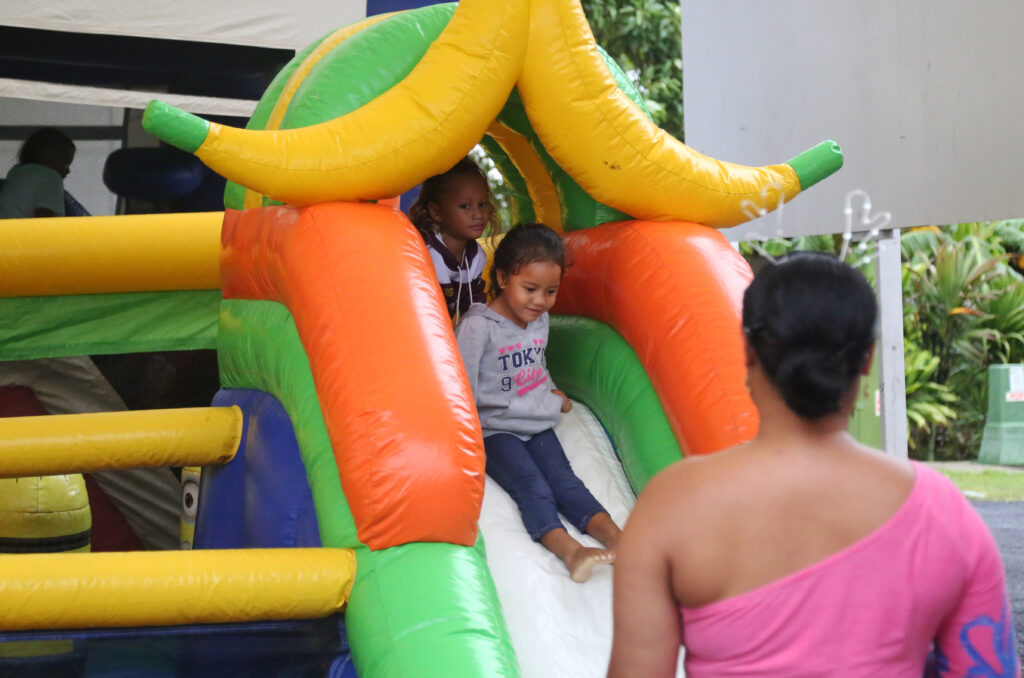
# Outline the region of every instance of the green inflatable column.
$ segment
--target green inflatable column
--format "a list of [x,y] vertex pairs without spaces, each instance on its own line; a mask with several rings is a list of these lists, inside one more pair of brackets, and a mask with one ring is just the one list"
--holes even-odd
[[412,543],[375,551],[362,547],[357,549],[357,575],[346,613],[346,626],[358,675],[363,678],[520,678],[519,669],[494,585],[487,567],[482,539],[475,547],[468,547],[442,543]]

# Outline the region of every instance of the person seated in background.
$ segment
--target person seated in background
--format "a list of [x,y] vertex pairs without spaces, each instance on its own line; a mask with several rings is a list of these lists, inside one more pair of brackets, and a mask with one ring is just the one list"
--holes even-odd
[[856,442],[847,431],[861,376],[867,373],[872,357],[877,316],[873,290],[858,271],[828,255],[803,253],[764,267],[744,294],[742,315],[748,390],[760,416],[760,429],[752,441],[706,457],[682,460],[659,473],[644,489],[624,530],[614,572],[614,638],[610,678],[674,676],[681,643],[688,678],[728,676],[905,678],[963,676],[1020,677],[1001,555],[989,530],[955,485],[929,466],[886,455]]
[[65,217],[65,193],[63,180],[69,173],[76,151],[75,143],[65,134],[56,128],[44,127],[36,130],[24,142],[18,154],[19,163],[10,170],[0,189],[0,218]]
[[496,216],[486,175],[471,158],[465,157],[449,170],[424,181],[419,195],[409,211],[410,219],[422,235],[435,268],[449,315],[456,324],[472,303],[486,303],[483,273],[487,259],[486,252],[476,243],[487,227],[491,227],[492,236],[502,228]]
[[[66,134],[52,127],[36,129],[24,142],[19,152],[19,163],[12,168],[0,189],[0,218],[64,217],[88,213],[80,206],[66,211],[65,204],[78,205],[64,190],[63,180],[68,174],[75,155],[76,146]],[[127,405],[88,355],[0,361],[0,388],[29,388],[48,414],[76,414],[125,410]],[[141,468],[98,472],[91,475],[122,513],[145,547],[152,549],[176,549],[179,545],[179,485],[173,472],[167,468]],[[0,407],[0,416],[9,416],[9,412]],[[16,316],[11,316],[7,322],[16,322]]]

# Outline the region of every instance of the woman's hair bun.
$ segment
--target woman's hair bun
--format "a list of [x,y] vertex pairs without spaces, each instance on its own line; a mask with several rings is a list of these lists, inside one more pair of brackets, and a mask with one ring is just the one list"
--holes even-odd
[[851,381],[839,361],[818,351],[809,350],[791,351],[783,356],[776,367],[776,372],[773,382],[789,407],[802,418],[812,420],[838,412],[842,398],[848,389]]
[[744,294],[743,325],[747,340],[769,380],[793,412],[804,419],[813,420],[839,412],[844,397],[853,386],[874,342],[877,311],[873,289],[858,271],[829,255],[818,253],[796,253],[773,265],[766,265]]

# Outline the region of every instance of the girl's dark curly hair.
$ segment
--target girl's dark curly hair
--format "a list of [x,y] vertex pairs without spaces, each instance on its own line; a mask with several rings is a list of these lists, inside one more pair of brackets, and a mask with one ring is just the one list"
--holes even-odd
[[[490,200],[490,190],[486,175],[471,158],[465,157],[453,167],[442,174],[434,175],[423,182],[418,196],[409,210],[409,218],[417,229],[425,234],[437,230],[438,225],[434,223],[429,211],[429,204],[440,202],[452,179],[459,177],[476,177],[480,179],[486,188]],[[492,211],[489,221],[491,234],[494,235],[500,232],[500,224],[496,211]]]
[[559,266],[564,273],[566,266],[566,256],[564,243],[561,237],[546,225],[537,223],[516,225],[506,234],[495,249],[490,275],[492,297],[498,297],[502,291],[498,281],[498,271],[503,272],[506,276],[515,275],[526,265],[536,262],[551,262]]

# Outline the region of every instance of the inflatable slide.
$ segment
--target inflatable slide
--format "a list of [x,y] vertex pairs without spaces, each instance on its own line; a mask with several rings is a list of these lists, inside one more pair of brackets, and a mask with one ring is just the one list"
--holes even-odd
[[222,387],[211,408],[0,420],[0,476],[22,477],[136,466],[203,466],[197,503],[185,507],[195,526],[193,550],[107,554],[25,554],[0,557],[0,670],[66,660],[87,667],[125,662],[125,648],[158,647],[147,675],[357,675],[362,678],[601,676],[610,650],[610,573],[578,586],[523,532],[511,501],[485,478],[481,432],[447,313],[421,236],[389,200],[452,165],[480,142],[512,188],[518,220],[545,222],[563,233],[570,263],[555,307],[547,357],[554,379],[578,404],[557,429],[575,468],[622,523],[636,494],[657,471],[684,455],[712,453],[753,436],[758,419],[745,390],[738,308],[751,269],[714,228],[741,223],[750,204],[775,206],[838,169],[843,157],[830,141],[770,168],[735,165],[701,155],[655,127],[623,72],[595,45],[577,0],[464,0],[365,20],[331,33],[296,56],[272,83],[245,130],[228,128],[153,101],[143,123],[157,137],[191,152],[229,180],[225,213],[0,222],[0,307],[19,322],[0,327],[0,360],[216,346]]

